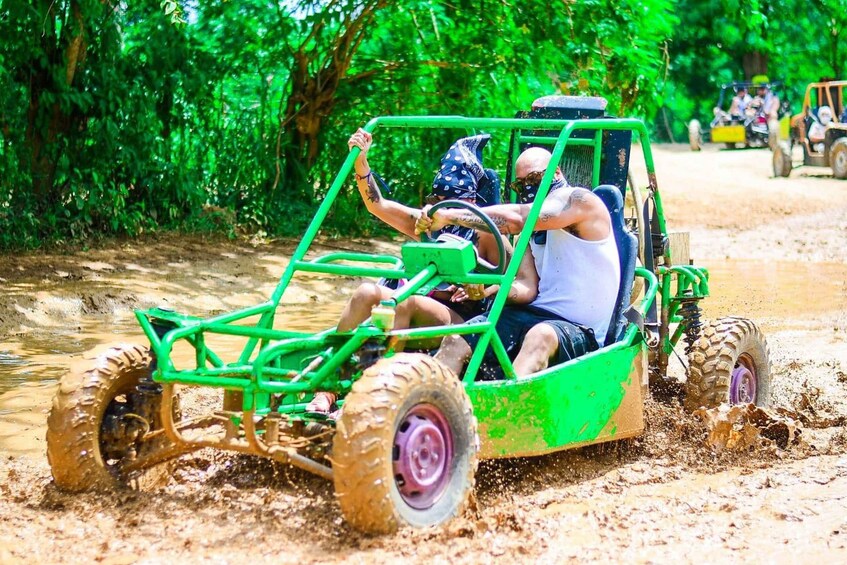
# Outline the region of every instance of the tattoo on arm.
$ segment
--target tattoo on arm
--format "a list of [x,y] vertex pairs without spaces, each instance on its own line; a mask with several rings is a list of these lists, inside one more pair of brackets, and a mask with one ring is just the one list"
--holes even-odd
[[367,187],[365,196],[371,203],[375,203],[379,202],[381,198],[381,194],[374,181],[373,176],[369,176],[367,180]]
[[573,190],[569,196],[567,205],[568,209],[573,203],[583,203],[587,201],[587,197],[590,193],[590,191],[584,188],[577,187]]
[[[467,212],[458,213],[454,218],[454,223],[461,226],[471,228],[478,230],[489,231],[488,225],[480,218],[474,214]],[[505,219],[495,216],[490,218],[501,233],[507,225]]]
[[586,196],[590,193],[587,189],[576,187],[568,196],[567,201],[564,202],[558,201],[556,208],[551,208],[547,210],[542,210],[539,216],[539,222],[545,222],[550,220],[569,209],[575,204],[582,204],[587,200]]

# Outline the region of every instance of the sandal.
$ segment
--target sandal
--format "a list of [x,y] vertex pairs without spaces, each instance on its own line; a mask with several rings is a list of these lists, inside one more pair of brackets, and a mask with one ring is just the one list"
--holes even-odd
[[332,411],[336,398],[335,393],[323,392],[317,392],[312,400],[307,405],[305,408],[306,413],[329,416]]

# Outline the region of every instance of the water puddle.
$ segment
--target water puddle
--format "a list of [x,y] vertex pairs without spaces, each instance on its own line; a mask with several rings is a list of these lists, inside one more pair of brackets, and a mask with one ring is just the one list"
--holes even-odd
[[707,317],[735,315],[750,318],[771,331],[806,328],[817,319],[834,314],[847,314],[847,265],[831,263],[806,263],[762,261],[717,260],[702,262],[709,270],[711,296],[702,303]]
[[[253,263],[252,268],[240,263],[237,274],[210,267],[203,276],[181,270],[168,273],[160,282],[155,274],[107,276],[95,281],[77,282],[30,281],[7,289],[7,297],[14,300],[27,330],[0,339],[0,437],[9,435],[9,417],[28,429],[42,426],[55,385],[70,366],[72,358],[101,345],[116,342],[145,343],[131,309],[163,304],[180,311],[205,317],[261,303],[273,292],[284,257],[273,257]],[[734,315],[752,318],[768,331],[810,328],[827,316],[847,312],[847,265],[833,264],[717,260],[703,262],[710,270],[712,296],[703,303],[706,317]],[[299,331],[313,331],[333,326],[356,285],[355,280],[308,274],[295,278],[279,309],[275,328]],[[226,361],[236,360],[244,345],[244,339],[215,336],[208,343]],[[178,366],[191,366],[194,351],[187,346],[174,350]],[[256,317],[243,323],[256,324]]]

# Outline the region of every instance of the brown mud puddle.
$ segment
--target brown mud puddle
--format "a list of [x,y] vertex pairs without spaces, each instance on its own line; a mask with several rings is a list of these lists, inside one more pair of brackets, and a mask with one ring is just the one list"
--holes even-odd
[[[841,562],[847,552],[847,430],[838,424],[847,413],[847,310],[844,298],[847,220],[847,183],[820,178],[769,179],[770,152],[687,151],[655,147],[659,179],[672,228],[692,227],[692,256],[711,271],[712,297],[703,303],[706,316],[748,315],[765,328],[771,352],[775,404],[797,411],[804,426],[799,442],[785,451],[763,441],[737,453],[708,448],[705,427],[675,405],[648,402],[646,434],[635,440],[573,450],[531,459],[484,462],[477,476],[477,509],[443,527],[376,538],[360,536],[343,522],[329,482],[253,457],[204,451],[182,458],[160,485],[112,494],[65,495],[53,487],[43,445],[45,418],[56,379],[68,368],[68,358],[110,341],[141,341],[131,310],[165,304],[179,311],[204,316],[260,303],[271,293],[293,247],[291,243],[256,245],[191,240],[139,243],[65,256],[15,256],[0,264],[3,299],[0,306],[0,414],[0,561],[139,563],[178,562],[424,562],[479,563],[505,557],[509,562],[568,561],[631,562]],[[302,280],[284,313],[303,330],[330,326],[356,281]],[[396,242],[327,242],[331,246],[391,250]]]
[[732,260],[714,261],[703,261],[710,274],[709,283],[711,294],[703,303],[704,312],[710,317],[731,315],[746,317],[754,320],[765,329],[775,331],[808,327],[814,320],[829,314],[847,314],[847,264],[837,263],[801,263],[776,261],[772,262]]

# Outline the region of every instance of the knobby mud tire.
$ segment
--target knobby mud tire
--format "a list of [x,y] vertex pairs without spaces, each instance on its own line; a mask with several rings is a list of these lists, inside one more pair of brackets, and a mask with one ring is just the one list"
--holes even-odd
[[700,151],[702,144],[702,129],[699,121],[695,119],[690,121],[688,127],[689,141],[690,147],[692,151]]
[[141,378],[148,374],[153,358],[148,348],[140,345],[120,344],[112,347],[96,358],[93,366],[76,367],[61,379],[48,419],[48,427],[46,437],[48,459],[55,483],[60,489],[71,492],[78,492],[99,488],[109,489],[124,484],[115,471],[108,466],[101,455],[100,441],[102,421],[107,408],[116,397],[132,391]]
[[830,161],[833,172],[833,176],[838,179],[847,179],[847,137],[843,137],[836,140],[832,145],[830,149]]
[[[365,371],[345,400],[341,416],[338,422],[333,447],[333,466],[335,490],[345,519],[358,530],[371,534],[391,533],[404,526],[421,527],[436,526],[464,513],[469,503],[473,491],[478,461],[479,440],[476,421],[470,401],[461,382],[451,371],[429,356],[421,354],[401,353],[389,358],[384,358]],[[414,508],[402,496],[395,474],[395,443],[398,432],[406,417],[421,406],[438,409],[448,424],[452,439],[452,454],[445,486],[429,508]]]
[[790,145],[786,142],[780,142],[774,150],[772,158],[774,177],[787,177],[790,175],[792,168],[792,157]]
[[733,373],[742,355],[754,365],[756,381],[756,406],[769,407],[771,392],[769,350],[763,334],[753,322],[743,318],[727,317],[711,321],[704,325],[688,356],[689,362],[689,375],[685,385],[685,408],[690,411],[702,408],[711,408],[730,401],[730,388]]

